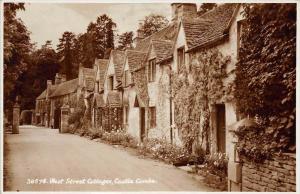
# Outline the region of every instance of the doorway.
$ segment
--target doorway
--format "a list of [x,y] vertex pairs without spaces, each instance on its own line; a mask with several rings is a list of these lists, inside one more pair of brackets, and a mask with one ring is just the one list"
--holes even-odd
[[60,129],[61,117],[61,112],[60,108],[56,108],[58,109],[55,109],[54,114],[54,129]]
[[145,108],[141,107],[140,108],[140,135],[141,141],[142,143],[145,137]]
[[217,104],[216,107],[216,119],[217,137],[217,151],[223,153],[227,152],[226,151],[226,130],[225,105],[223,104]]

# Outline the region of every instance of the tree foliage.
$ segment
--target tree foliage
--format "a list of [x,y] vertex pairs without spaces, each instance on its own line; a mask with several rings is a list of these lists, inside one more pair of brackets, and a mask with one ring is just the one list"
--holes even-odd
[[46,43],[30,55],[30,69],[22,74],[20,76],[16,82],[16,88],[19,92],[22,98],[21,103],[21,109],[32,109],[35,105],[35,98],[43,92],[47,86],[47,80],[51,80],[54,81],[55,74],[59,71],[60,68],[57,54],[53,48],[52,49],[51,41],[46,41]]
[[73,32],[65,31],[62,35],[62,36],[59,40],[59,45],[58,43],[57,48],[58,54],[60,58],[61,68],[60,73],[62,73],[66,75],[67,80],[69,80],[74,78],[78,75],[75,74],[71,71],[75,65],[74,61],[75,47],[75,39],[76,37],[74,33]]
[[19,95],[19,91],[15,89],[16,81],[23,72],[25,72],[28,67],[29,56],[33,46],[30,42],[30,33],[27,29],[22,20],[16,17],[17,11],[21,10],[25,10],[24,3],[4,3],[4,104],[6,108],[9,108],[17,95]]
[[145,17],[141,27],[141,31],[142,29],[144,33],[144,37],[150,36],[152,34],[162,29],[167,26],[169,22],[166,17],[165,17],[161,15],[151,14]]
[[216,6],[217,8],[217,4],[215,3],[202,3],[200,6],[200,8],[198,12],[199,15],[201,15],[215,8]]
[[242,44],[239,54],[239,60],[236,70],[236,90],[235,95],[239,112],[244,115],[257,116],[260,120],[265,129],[264,134],[270,136],[264,145],[272,145],[268,150],[277,151],[295,150],[295,141],[296,85],[296,4],[244,4],[246,20],[242,27]]
[[126,32],[120,35],[119,36],[118,45],[117,49],[122,50],[124,50],[128,48],[133,48],[133,33],[131,30],[130,32]]

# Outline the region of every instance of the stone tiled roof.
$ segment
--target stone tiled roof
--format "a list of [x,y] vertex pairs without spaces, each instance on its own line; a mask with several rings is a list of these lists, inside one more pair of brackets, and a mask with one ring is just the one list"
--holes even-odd
[[226,4],[221,5],[214,9],[204,14],[197,18],[189,19],[184,19],[182,22],[186,38],[188,49],[189,50],[194,48],[199,47],[205,46],[213,42],[221,40],[226,37],[228,37],[228,33],[227,31],[235,10],[239,4],[230,4],[226,3]]
[[139,100],[139,105],[140,107],[144,107],[148,106],[149,99],[147,83],[146,72],[145,68],[141,68],[138,70],[133,72],[133,79],[135,90],[137,94],[138,102]]
[[128,61],[129,71],[132,72],[136,69],[141,67],[142,64],[146,55],[146,53],[145,52],[141,52],[133,50],[127,50],[126,53]]
[[170,40],[174,41],[176,37],[178,30],[178,24],[176,23],[171,23],[171,24],[159,31],[154,33],[151,35],[139,41],[136,46],[135,50],[143,52],[147,52],[149,47],[151,43],[151,40]]
[[45,99],[46,98],[46,94],[47,90],[46,88],[36,99],[38,100]]
[[152,40],[152,45],[155,51],[156,57],[156,62],[159,63],[168,58],[172,57],[173,49],[174,42],[173,41],[165,40]]
[[104,101],[103,94],[101,94],[95,93],[93,99],[93,103],[94,107],[100,108],[101,107],[105,107],[105,103]]
[[82,68],[84,83],[84,85],[88,91],[94,91],[95,83],[95,77],[96,73],[94,69],[88,68]]
[[107,97],[107,105],[110,107],[120,107],[122,106],[122,102],[120,94],[120,92],[116,91],[109,91]]
[[75,79],[67,81],[55,86],[55,89],[51,95],[48,96],[50,97],[56,97],[65,95],[76,92],[76,91],[78,87],[78,78]]
[[113,50],[112,49],[111,54],[113,58],[113,63],[114,65],[116,78],[118,82],[121,82],[122,80],[122,73],[123,67],[125,60],[125,51]]
[[95,62],[98,67],[99,71],[99,75],[97,75],[97,77],[99,76],[99,85],[102,89],[104,85],[105,76],[105,72],[107,68],[108,64],[108,60],[106,59],[96,59],[96,61]]

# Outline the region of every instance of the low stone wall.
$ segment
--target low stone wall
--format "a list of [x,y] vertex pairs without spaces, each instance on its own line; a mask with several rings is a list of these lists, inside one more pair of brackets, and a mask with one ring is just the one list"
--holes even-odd
[[218,189],[222,191],[227,191],[228,185],[228,181],[227,177],[223,177],[212,174],[205,170],[198,170],[198,174],[204,177],[203,183],[208,186],[214,188]]
[[262,164],[258,164],[252,163],[245,161],[243,165],[242,172],[242,191],[268,191],[272,192],[276,191],[283,192],[287,192],[296,191],[296,154],[283,154],[281,155],[277,155],[271,160],[267,160]]

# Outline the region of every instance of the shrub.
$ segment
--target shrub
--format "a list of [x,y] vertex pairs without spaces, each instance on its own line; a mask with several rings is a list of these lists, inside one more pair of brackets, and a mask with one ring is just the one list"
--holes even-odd
[[205,158],[205,160],[204,169],[208,170],[210,173],[221,176],[222,177],[227,177],[228,162],[228,158],[226,154],[224,153],[213,153],[215,154],[207,155]]
[[144,155],[146,154],[150,154],[153,158],[165,160],[172,163],[180,158],[189,156],[189,155],[186,149],[183,148],[172,144],[162,139],[145,139],[143,143],[139,149],[139,152]]

